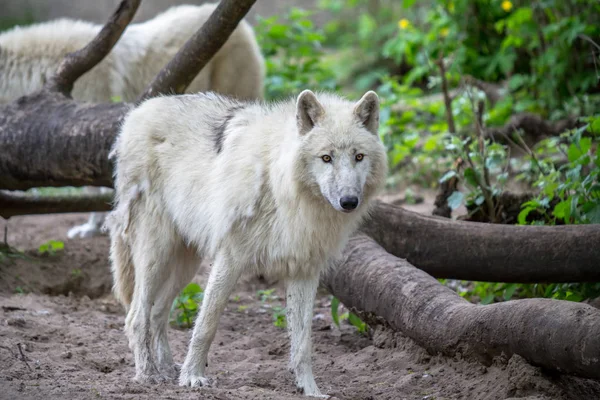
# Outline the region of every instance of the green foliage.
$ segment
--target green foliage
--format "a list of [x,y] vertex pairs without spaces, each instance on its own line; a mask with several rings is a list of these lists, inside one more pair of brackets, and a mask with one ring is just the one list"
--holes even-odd
[[191,328],[198,312],[204,295],[203,289],[197,283],[189,283],[174,300],[171,308],[170,317],[172,323],[181,328]]
[[356,328],[357,332],[364,335],[368,332],[368,325],[364,322],[355,314],[351,312],[346,312],[339,316],[339,311],[340,301],[334,296],[331,301],[331,314],[334,322],[339,328],[341,320],[346,320],[352,325]]
[[579,302],[583,300],[600,296],[600,283],[582,283],[538,284],[494,283],[496,282],[474,282],[462,281],[461,285],[463,289],[458,291],[460,295],[470,301],[479,303],[484,305],[499,301],[507,301],[512,299],[529,298],[535,298],[540,297]]
[[266,92],[266,98],[271,100],[298,94],[302,90],[309,88],[313,90],[333,90],[337,88],[335,77],[330,69],[323,61],[325,52],[321,44],[324,39],[323,33],[315,28],[310,18],[311,13],[297,8],[293,8],[281,19],[277,16],[266,18],[259,18],[258,23],[255,28],[257,38],[266,59],[267,75],[265,84]]
[[[596,152],[600,139],[600,115],[586,119],[588,123],[581,128],[566,132],[557,138],[549,138],[539,143],[531,157],[531,164],[533,168],[533,173],[538,175],[533,184],[538,190],[538,195],[533,199],[523,204],[519,219],[519,224],[575,224],[600,223],[600,155]],[[560,166],[556,166],[555,155],[566,155],[567,162]],[[529,221],[528,216],[534,211],[543,218]],[[583,136],[584,132],[591,132],[592,137],[588,136]],[[525,172],[522,177],[527,177]]]
[[38,251],[39,254],[42,255],[47,254],[52,256],[57,254],[56,253],[63,250],[64,248],[64,244],[62,241],[52,240],[48,240],[50,241],[46,242],[39,246]]
[[273,313],[272,318],[273,316],[273,324],[277,327],[282,328],[286,328],[287,324],[286,317],[286,309],[279,306],[276,306],[272,308]]

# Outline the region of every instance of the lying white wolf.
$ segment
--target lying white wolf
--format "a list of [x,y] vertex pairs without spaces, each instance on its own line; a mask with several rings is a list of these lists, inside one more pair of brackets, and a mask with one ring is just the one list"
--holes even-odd
[[[107,57],[91,70],[76,81],[72,94],[75,100],[90,102],[108,102],[117,97],[124,101],[134,101],[151,81],[185,43],[207,20],[217,4],[205,4],[200,6],[188,5],[173,7],[146,22],[130,25]],[[65,55],[83,47],[91,41],[103,26],[66,18],[24,27],[17,27],[0,34],[0,104],[9,102],[40,89],[53,75]],[[252,28],[247,22],[241,21],[228,40],[190,85],[186,92],[213,91],[248,100],[263,99],[265,65]],[[105,214],[93,213],[86,224],[72,228],[68,233],[69,237],[87,237],[99,234]],[[103,189],[89,188],[87,192],[97,192]]]
[[379,101],[375,92],[368,92],[355,104],[331,94],[316,95],[306,89],[296,100],[270,105],[240,102],[214,94],[172,96],[148,100],[127,116],[111,155],[116,158],[116,205],[107,222],[111,237],[111,256],[115,294],[128,310],[125,328],[135,358],[136,378],[141,381],[161,381],[176,374],[167,338],[168,314],[174,297],[194,276],[203,257],[211,259],[213,264],[187,356],[179,377],[182,386],[202,386],[208,383],[205,372],[208,351],[215,334],[220,316],[241,273],[251,271],[286,280],[288,320],[291,336],[291,364],[298,385],[306,395],[322,397],[313,377],[311,359],[311,325],[313,305],[320,274],[330,259],[339,255],[349,236],[368,212],[370,202],[383,184],[387,171],[386,153],[378,135]]

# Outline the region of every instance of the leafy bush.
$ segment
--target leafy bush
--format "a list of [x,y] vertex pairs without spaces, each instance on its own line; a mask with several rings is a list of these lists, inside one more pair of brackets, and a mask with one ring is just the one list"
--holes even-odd
[[[600,116],[587,119],[590,122],[581,128],[566,132],[559,137],[546,139],[539,144],[532,156],[531,162],[536,168],[538,176],[533,185],[539,190],[539,194],[533,199],[523,204],[523,209],[519,215],[519,224],[527,224],[527,216],[534,210],[543,216],[543,220],[534,220],[532,224],[555,224],[559,223],[572,224],[600,223],[600,155],[597,151],[600,140]],[[560,166],[556,166],[554,154],[561,154],[566,156],[567,162]],[[582,135],[587,131],[591,132],[592,137]]]
[[324,38],[322,32],[315,28],[309,17],[312,13],[293,7],[281,20],[276,16],[265,18],[259,18],[258,23],[255,29],[260,46],[266,59],[267,75],[265,84],[266,92],[266,98],[271,100],[298,94],[302,90],[309,88],[313,90],[333,90],[337,88],[335,77],[330,69],[323,63],[324,50],[321,44]]

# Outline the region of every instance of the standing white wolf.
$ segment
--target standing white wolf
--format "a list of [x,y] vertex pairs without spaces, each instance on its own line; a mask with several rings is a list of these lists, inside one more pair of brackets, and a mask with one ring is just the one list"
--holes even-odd
[[378,135],[379,101],[375,92],[368,92],[355,104],[331,94],[316,94],[306,89],[297,99],[278,104],[244,103],[214,94],[187,95],[157,98],[146,101],[127,116],[111,155],[116,158],[116,206],[107,221],[111,237],[111,256],[115,295],[127,308],[125,328],[135,358],[136,378],[141,381],[161,381],[176,374],[167,338],[168,314],[174,297],[198,270],[202,257],[213,261],[200,312],[196,321],[188,353],[179,376],[180,386],[201,386],[209,384],[205,372],[208,351],[215,334],[220,316],[242,272],[252,271],[286,280],[288,320],[291,337],[291,367],[295,373],[297,385],[306,395],[322,397],[313,377],[311,359],[311,326],[313,305],[320,273],[330,260],[340,254],[349,236],[368,212],[370,201],[383,184],[387,171],[386,153]]
[[[205,4],[200,6],[184,5],[173,7],[146,22],[130,25],[107,57],[75,83],[72,94],[75,100],[90,102],[109,102],[115,97],[128,102],[135,100],[149,83],[185,43],[207,20],[217,5]],[[17,27],[0,34],[0,104],[9,102],[40,89],[53,75],[66,54],[82,48],[92,40],[103,26],[87,22],[69,19],[60,19],[24,27]],[[265,66],[253,29],[246,21],[242,20],[224,45],[198,75],[187,89],[188,93],[210,91],[226,94],[241,99],[254,100],[263,98]],[[87,237],[99,234],[104,214],[92,213],[86,224],[72,228],[68,233],[69,237]],[[103,189],[87,188],[87,192],[95,192]]]

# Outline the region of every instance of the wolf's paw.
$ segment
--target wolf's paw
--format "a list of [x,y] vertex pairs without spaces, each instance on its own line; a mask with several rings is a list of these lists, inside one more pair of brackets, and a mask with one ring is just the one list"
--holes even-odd
[[169,377],[169,378],[174,380],[177,379],[180,373],[181,368],[181,364],[173,363],[174,364],[169,364],[160,366],[159,369],[161,373],[162,374]]
[[143,374],[139,373],[135,375],[134,381],[144,384],[161,384],[173,381],[169,376],[162,374]]
[[105,235],[104,234],[101,229],[97,226],[89,223],[82,224],[84,225],[75,226],[68,231],[67,235],[69,239],[78,238],[86,238]]
[[184,367],[182,367],[179,379],[179,385],[187,387],[207,387],[211,386],[210,380],[204,376],[204,374],[199,372],[188,369]]
[[331,396],[322,394],[318,389],[314,390],[307,390],[299,387],[300,390],[303,391],[304,395],[308,397],[314,398],[331,399],[333,398]]

